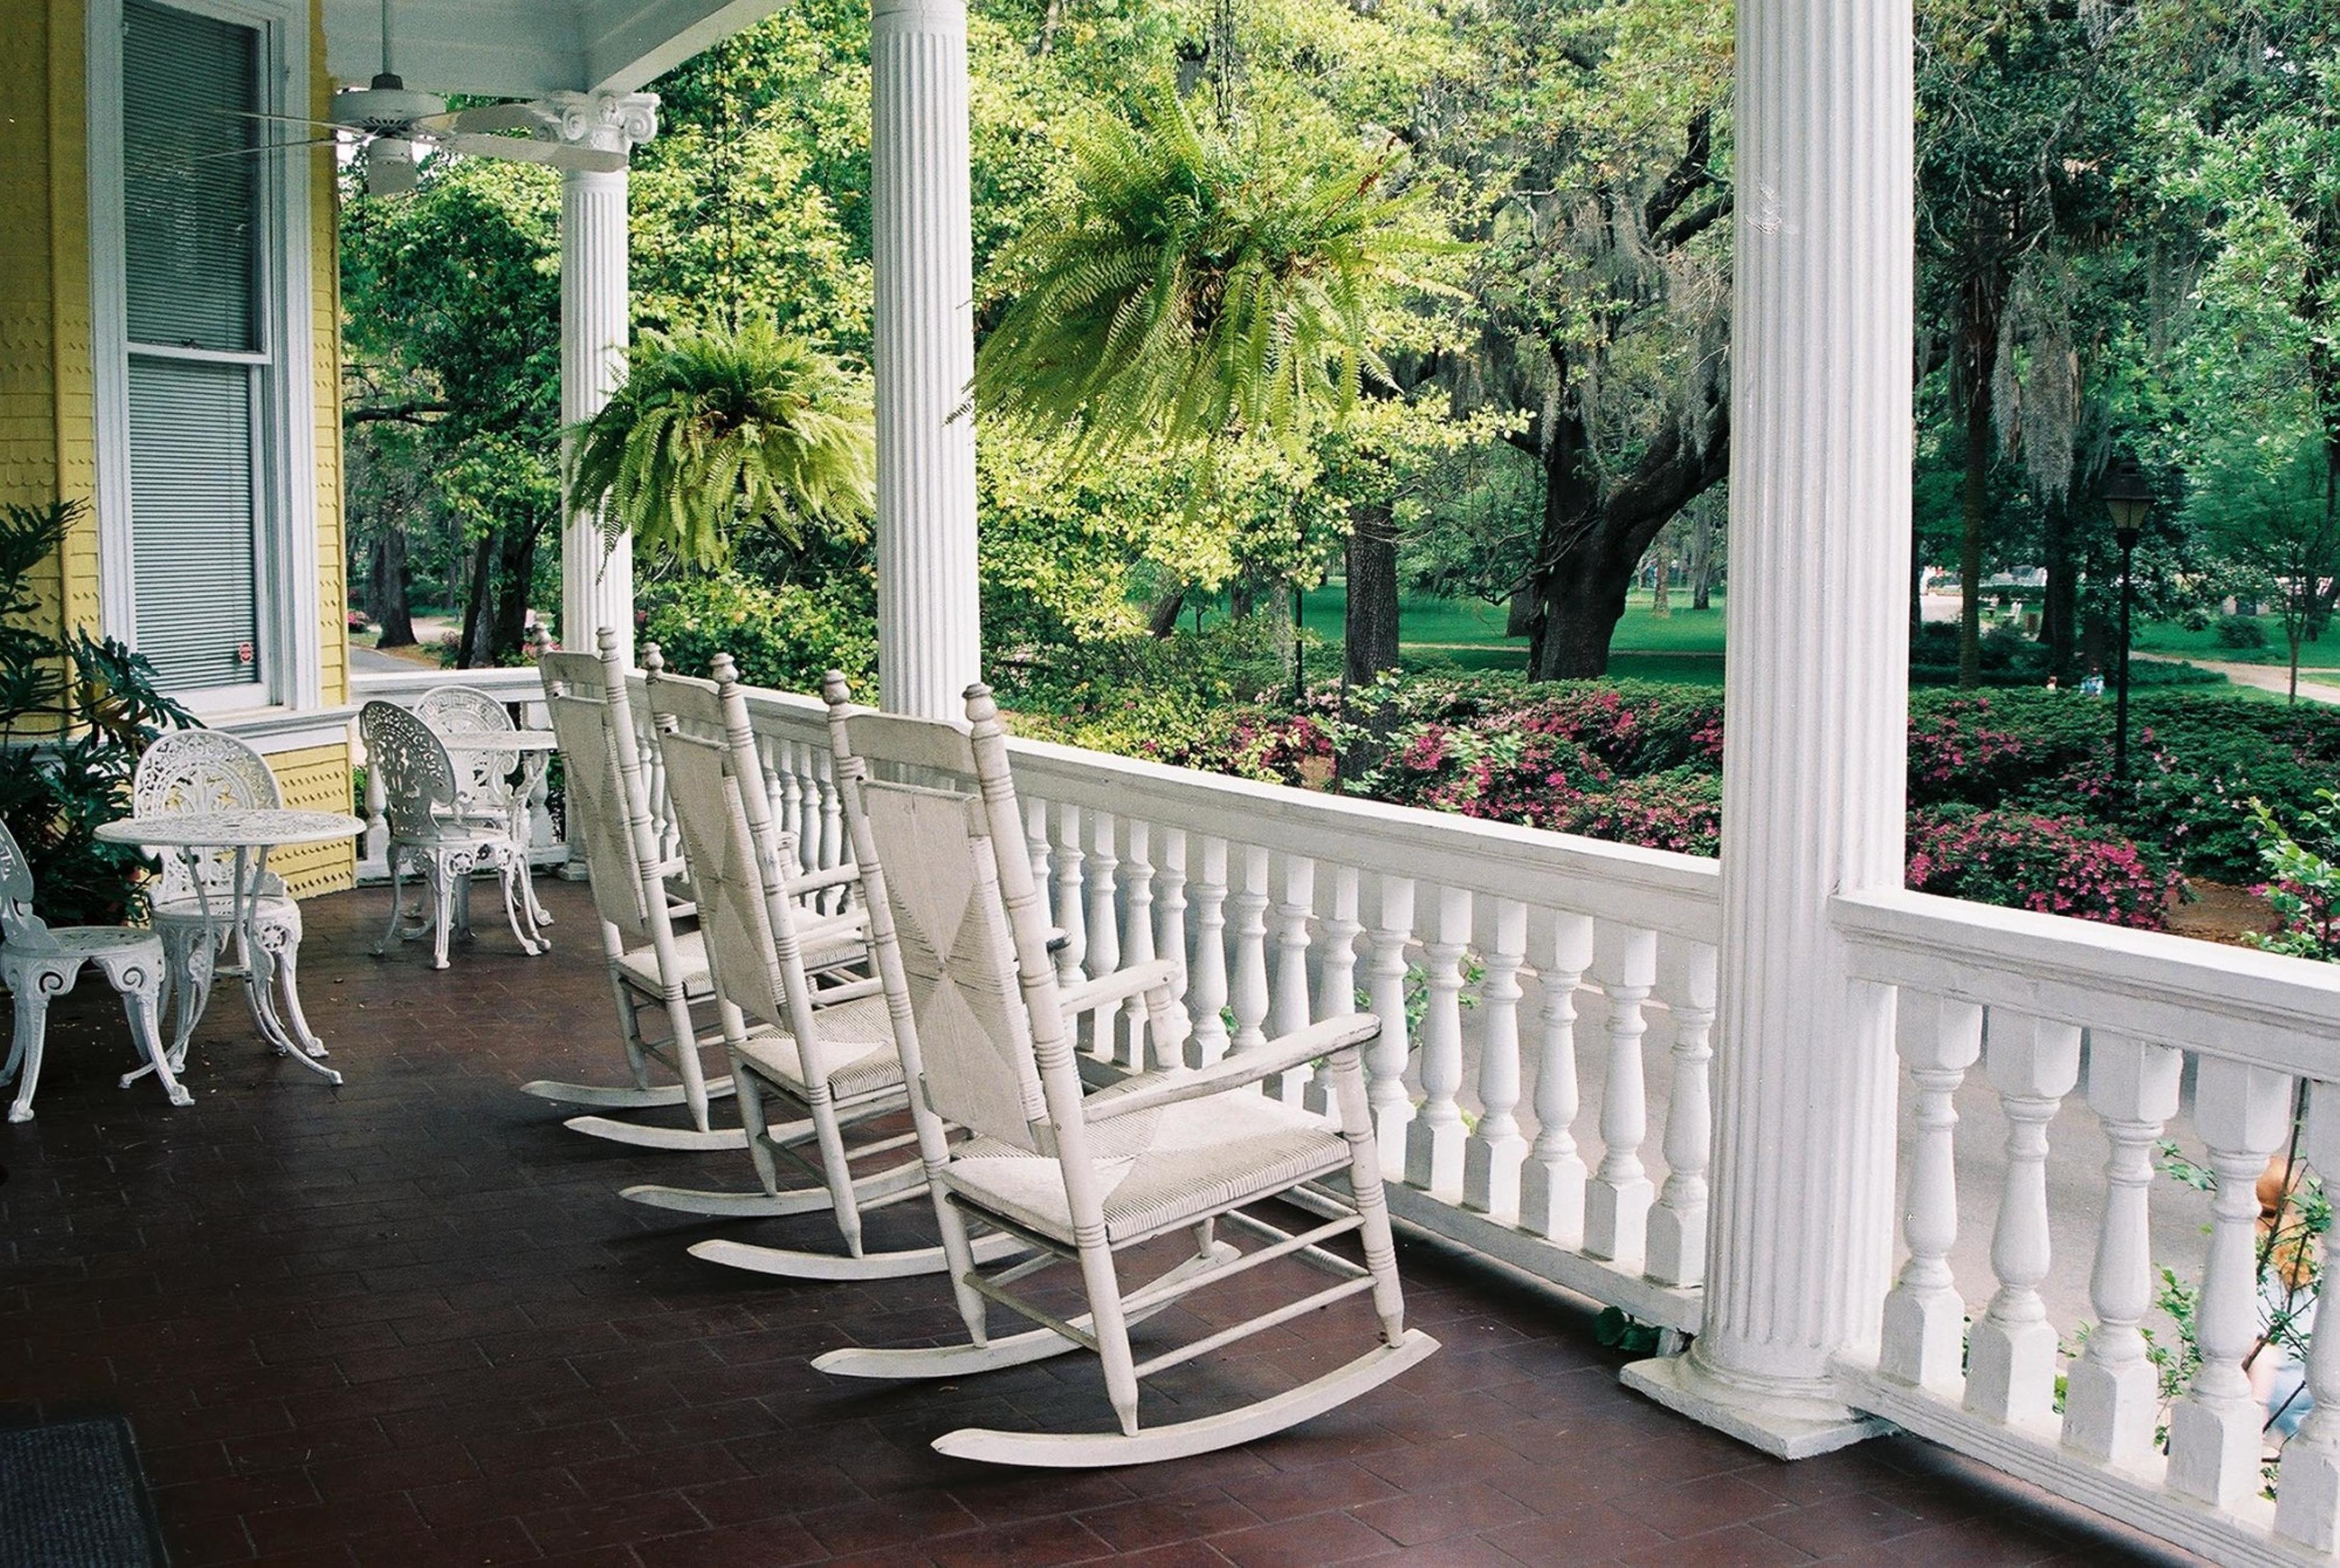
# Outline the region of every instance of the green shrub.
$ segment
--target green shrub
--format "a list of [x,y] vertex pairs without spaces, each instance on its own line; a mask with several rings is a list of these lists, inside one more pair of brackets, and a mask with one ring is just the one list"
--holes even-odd
[[2316,791],[2316,803],[2291,822],[2283,822],[2258,799],[2250,799],[2248,809],[2267,875],[2266,897],[2281,922],[2276,934],[2246,938],[2266,949],[2323,961],[2340,960],[2340,794],[2322,788]]
[[818,693],[824,673],[840,669],[858,690],[872,685],[876,665],[874,582],[866,573],[844,571],[816,586],[790,583],[774,589],[729,574],[693,575],[646,586],[638,600],[640,640],[659,645],[668,668],[682,674],[704,675],[718,652],[730,653],[747,683],[793,691]]
[[2215,639],[2219,647],[2236,650],[2252,650],[2264,649],[2269,640],[2264,624],[2256,618],[2238,615],[2221,615],[2216,623]]
[[2159,858],[2114,832],[2075,817],[2051,817],[2025,812],[1955,809],[1912,820],[1905,882],[1913,889],[1984,903],[2151,929],[2161,928],[2174,878]]

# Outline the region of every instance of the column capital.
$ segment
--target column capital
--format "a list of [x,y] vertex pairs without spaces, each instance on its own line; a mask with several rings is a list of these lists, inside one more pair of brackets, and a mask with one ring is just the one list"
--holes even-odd
[[967,0],[873,0],[872,15],[873,26],[891,30],[965,32],[967,23]]
[[565,145],[582,145],[598,151],[625,154],[654,137],[658,131],[658,94],[647,93],[628,94],[562,92],[547,94],[540,103],[551,118],[550,137]]

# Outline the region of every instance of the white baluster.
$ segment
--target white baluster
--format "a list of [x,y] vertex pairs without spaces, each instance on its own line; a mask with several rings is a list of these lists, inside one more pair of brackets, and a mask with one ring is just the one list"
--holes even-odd
[[1673,1022],[1671,1092],[1663,1142],[1669,1172],[1649,1219],[1647,1273],[1661,1283],[1685,1287],[1703,1285],[1709,1204],[1708,1169],[1711,1149],[1711,1112],[1710,1090],[1710,1034],[1716,1008],[1717,956],[1714,948],[1700,942],[1661,947],[1674,974],[1665,987]]
[[1472,932],[1472,895],[1467,889],[1442,888],[1435,939],[1424,946],[1428,967],[1428,997],[1422,1030],[1422,1079],[1425,1102],[1408,1128],[1405,1175],[1407,1184],[1451,1201],[1461,1197],[1465,1130],[1456,1096],[1462,1081],[1463,1061],[1460,998],[1463,984],[1461,967]]
[[1528,1145],[1514,1114],[1522,1093],[1518,1006],[1522,991],[1518,978],[1526,958],[1528,911],[1524,904],[1508,898],[1495,901],[1492,946],[1487,949],[1480,997],[1483,1017],[1479,1088],[1482,1112],[1466,1139],[1462,1201],[1465,1207],[1507,1218],[1517,1216],[1520,1199],[1520,1170]]
[[2064,1445],[2099,1461],[2125,1464],[2143,1459],[2151,1452],[2158,1410],[2158,1378],[2138,1324],[2153,1302],[2147,1190],[2155,1172],[2150,1150],[2178,1107],[2182,1057],[2176,1049],[2091,1031],[2087,1099],[2097,1115],[2111,1147],[2104,1170],[2108,1188],[2091,1280],[2091,1301],[2097,1318],[2081,1359],[2069,1368],[2062,1439]]
[[[2307,1395],[2313,1407],[2284,1449],[2278,1480],[2275,1528],[2278,1535],[2328,1553],[2340,1547],[2340,1315],[2326,1317],[2321,1306],[2326,1281],[2335,1278],[2328,1233],[2317,1287],[2316,1316],[2305,1369]],[[2340,1090],[2320,1082],[2313,1087],[2303,1152],[2310,1169],[2328,1184],[2340,1177]]]
[[831,868],[843,864],[847,858],[842,802],[834,779],[832,755],[823,750],[816,758],[819,814],[818,850],[818,868]]
[[[1150,825],[1138,818],[1127,821],[1127,858],[1124,860],[1121,878],[1125,925],[1122,958],[1129,968],[1153,963],[1155,958],[1154,914],[1155,868],[1151,858]],[[1148,1065],[1145,1017],[1142,998],[1131,999],[1115,1033],[1115,1061],[1125,1069],[1142,1072]]]
[[1576,995],[1594,954],[1594,926],[1590,917],[1564,912],[1555,915],[1551,941],[1539,966],[1541,1043],[1535,1096],[1538,1133],[1522,1169],[1520,1226],[1567,1248],[1582,1245],[1587,1172],[1572,1128],[1580,1107],[1575,1035]]
[[1270,1006],[1265,958],[1265,914],[1269,905],[1269,850],[1253,846],[1244,848],[1241,885],[1232,899],[1236,912],[1231,1003],[1234,1019],[1233,1048],[1239,1051],[1264,1044],[1266,1037],[1263,1027]]
[[1080,837],[1080,811],[1077,806],[1061,803],[1056,806],[1056,837],[1054,841],[1056,895],[1053,908],[1062,934],[1057,957],[1060,984],[1071,985],[1081,979],[1087,948],[1083,870],[1085,854]]
[[[1294,855],[1284,858],[1284,898],[1275,907],[1275,957],[1270,1033],[1278,1037],[1305,1027],[1311,1020],[1312,1007],[1308,973],[1314,888],[1315,863],[1311,858]],[[1310,1072],[1306,1069],[1274,1076],[1265,1087],[1267,1092],[1289,1105],[1302,1105]]]
[[1027,843],[1029,848],[1036,894],[1044,910],[1048,926],[1053,929],[1062,928],[1053,911],[1054,893],[1050,873],[1051,849],[1047,828],[1048,809],[1046,802],[1037,799],[1026,799],[1025,803]]
[[2201,1362],[2186,1394],[2170,1411],[2168,1483],[2173,1491],[2225,1508],[2258,1491],[2263,1411],[2242,1365],[2256,1345],[2257,1327],[2256,1183],[2270,1156],[2289,1134],[2294,1081],[2285,1075],[2229,1060],[2204,1057],[2197,1068],[2194,1121],[2216,1179],[2212,1230],[2195,1318]]
[[[1122,963],[1117,902],[1117,820],[1111,813],[1092,809],[1088,815],[1090,849],[1084,873],[1087,903],[1086,934],[1087,947],[1083,967],[1090,976],[1100,977],[1115,972]],[[1094,1015],[1090,1020],[1090,1048],[1099,1059],[1113,1060],[1116,1053],[1115,1036],[1121,1009],[1117,1007]]]
[[1206,835],[1202,838],[1199,875],[1194,885],[1196,926],[1188,993],[1194,1030],[1190,1049],[1190,1066],[1205,1067],[1225,1056],[1231,1042],[1225,1016],[1229,992],[1226,956],[1225,908],[1228,893],[1228,845],[1225,839]]
[[2012,1423],[2045,1418],[2051,1411],[2058,1337],[2036,1287],[2047,1277],[2052,1261],[2045,1173],[2048,1126],[2077,1080],[2080,1030],[2072,1026],[1994,1008],[1986,1018],[1985,1069],[2008,1120],[2005,1185],[1993,1234],[1991,1260],[1999,1285],[1983,1317],[1973,1325],[1969,1337],[1965,1407],[1995,1420]]
[[1167,828],[1163,830],[1155,886],[1156,952],[1177,967],[1179,989],[1183,992],[1189,971],[1187,909],[1187,836],[1184,829]]
[[774,806],[777,822],[796,839],[799,867],[807,870],[813,869],[812,862],[818,846],[808,841],[804,832],[805,783],[798,774],[801,764],[796,743],[785,740],[767,741],[770,755],[768,759],[777,776],[778,789]]
[[1910,1255],[1884,1304],[1879,1365],[1883,1374],[1909,1384],[1953,1392],[1962,1374],[1966,1312],[1947,1258],[1958,1232],[1954,1139],[1956,1092],[1982,1051],[1983,1013],[1978,1006],[1903,989],[1898,999],[1897,1047],[1915,1083],[1915,1145],[1910,1163],[1902,1231]]
[[[1319,1001],[1328,1017],[1356,1010],[1356,942],[1363,931],[1360,915],[1360,872],[1353,865],[1334,867],[1331,912],[1324,923],[1320,951]],[[1304,1099],[1307,1108],[1324,1115],[1333,1111],[1333,1091],[1328,1068],[1321,1063],[1307,1087]]]
[[1612,950],[1601,958],[1598,978],[1607,999],[1607,1067],[1600,1120],[1604,1149],[1602,1160],[1588,1184],[1585,1252],[1638,1271],[1646,1258],[1648,1215],[1654,1191],[1639,1154],[1648,1134],[1642,1038],[1646,1031],[1644,1006],[1654,986],[1657,943],[1654,932],[1628,928],[1604,934]]
[[1084,875],[1087,902],[1086,937],[1087,946],[1083,967],[1090,976],[1107,976],[1121,968],[1122,956],[1117,904],[1117,819],[1110,813],[1093,809],[1089,814],[1089,850]]
[[1381,882],[1378,918],[1371,933],[1368,966],[1370,1009],[1381,1021],[1381,1033],[1364,1052],[1378,1147],[1385,1176],[1393,1180],[1403,1177],[1409,1127],[1415,1111],[1403,1080],[1410,1052],[1406,999],[1406,948],[1412,938],[1414,917],[1414,884],[1410,878],[1389,877]]
[[363,810],[366,824],[363,839],[365,858],[371,865],[382,867],[387,875],[388,825],[386,816],[387,795],[381,767],[370,764],[366,769]]

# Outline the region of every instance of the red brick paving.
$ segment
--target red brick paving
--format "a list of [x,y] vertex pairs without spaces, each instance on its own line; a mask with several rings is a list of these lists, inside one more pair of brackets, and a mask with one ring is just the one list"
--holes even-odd
[[[233,995],[219,997],[187,1075],[198,1105],[173,1113],[149,1084],[116,1090],[130,1057],[109,998],[84,990],[55,1009],[37,1121],[0,1133],[0,1414],[114,1409],[130,1415],[176,1564],[549,1564],[614,1568],[829,1563],[875,1568],[1033,1568],[1099,1560],[1163,1568],[1379,1565],[2120,1563],[2191,1561],[1904,1437],[1785,1467],[1622,1392],[1581,1308],[1515,1287],[1426,1246],[1403,1247],[1412,1318],[1444,1341],[1440,1356],[1344,1411],[1253,1447],[1141,1470],[1048,1475],[977,1467],[935,1455],[927,1441],[956,1424],[1106,1424],[1094,1367],[1078,1358],[937,1387],[840,1384],[808,1369],[809,1357],[841,1343],[911,1344],[950,1335],[956,1318],[936,1281],[860,1287],[773,1282],[699,1263],[683,1247],[717,1228],[633,1207],[613,1196],[628,1181],[747,1186],[744,1156],[644,1155],[580,1137],[514,1086],[537,1076],[615,1080],[611,1012],[581,891],[554,884],[555,952],[530,962],[493,932],[438,974],[412,948],[380,963],[366,956],[383,908],[379,891],[311,903],[303,968],[308,1010],[350,1081],[337,1092],[253,1044]],[[1363,1342],[1361,1306],[1209,1356],[1165,1383],[1169,1402],[1206,1405],[1292,1384]],[[1171,1327],[1190,1329],[1275,1284],[1267,1268]],[[730,1227],[820,1245],[818,1220]],[[916,1234],[915,1203],[876,1220],[878,1245]]]

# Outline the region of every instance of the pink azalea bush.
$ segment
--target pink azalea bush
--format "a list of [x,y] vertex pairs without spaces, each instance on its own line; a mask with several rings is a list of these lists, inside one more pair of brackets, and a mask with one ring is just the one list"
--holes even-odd
[[2049,816],[2018,810],[1955,809],[1912,819],[1905,885],[1919,891],[2148,929],[2160,928],[2176,879],[2161,860],[2123,838],[2073,816]]

